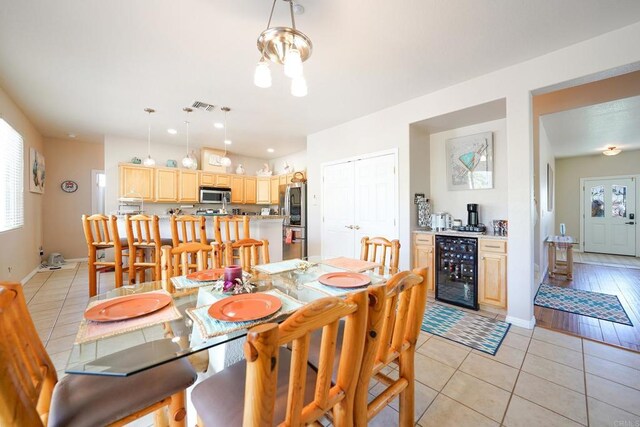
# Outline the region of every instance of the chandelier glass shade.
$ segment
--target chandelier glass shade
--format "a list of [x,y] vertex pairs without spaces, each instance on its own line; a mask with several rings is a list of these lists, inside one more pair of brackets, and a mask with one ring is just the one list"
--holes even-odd
[[292,84],[292,95],[297,96],[303,96],[307,95],[306,82],[304,84],[305,90],[294,93],[294,86],[300,87],[300,79],[304,80],[303,73],[303,62],[309,58],[312,52],[312,42],[308,36],[296,29],[293,10],[293,0],[286,0],[289,4],[291,20],[291,27],[271,27],[271,21],[277,0],[274,0],[267,27],[259,36],[257,42],[258,49],[261,54],[261,58],[256,67],[254,78],[255,85],[262,88],[271,87],[271,74],[267,60],[277,64],[284,65],[284,73],[287,77],[298,80],[297,84]]
[[143,164],[143,165],[147,167],[151,167],[155,166],[156,162],[155,161],[151,156],[151,114],[155,112],[156,111],[152,108],[145,108],[144,111],[149,114],[147,115],[149,116],[148,121],[148,154],[147,158],[144,159]]
[[[190,122],[187,120],[185,120],[186,128],[186,142],[187,148],[185,157],[181,161],[183,167],[190,169],[194,168],[194,160],[191,155],[189,148],[189,130]],[[182,109],[187,113],[187,116],[193,111],[190,107],[186,107]]]

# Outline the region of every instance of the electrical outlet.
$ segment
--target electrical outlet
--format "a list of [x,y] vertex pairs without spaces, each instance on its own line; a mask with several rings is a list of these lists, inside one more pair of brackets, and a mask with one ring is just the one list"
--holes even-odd
[[42,246],[40,246],[39,251],[39,256],[43,257],[42,256],[44,255],[44,251]]
[[12,273],[12,271],[13,267],[9,266],[8,269],[8,276],[11,277]]

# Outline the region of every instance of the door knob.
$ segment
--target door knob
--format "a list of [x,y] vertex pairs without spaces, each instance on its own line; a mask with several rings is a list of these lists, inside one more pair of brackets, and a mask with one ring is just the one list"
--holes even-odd
[[352,229],[353,229],[353,226],[351,225],[345,225],[345,228]]
[[636,223],[632,221],[631,222],[627,222],[624,224],[633,225]]
[[360,227],[356,225],[357,226],[353,226],[353,227],[355,230],[359,230],[360,228]]

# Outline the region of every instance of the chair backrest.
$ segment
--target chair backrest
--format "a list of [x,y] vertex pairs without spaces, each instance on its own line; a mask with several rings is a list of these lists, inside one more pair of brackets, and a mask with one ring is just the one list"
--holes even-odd
[[[361,423],[367,424],[367,395],[370,379],[384,367],[399,358],[402,363],[401,354],[415,351],[415,347],[419,334],[426,305],[427,293],[427,268],[421,268],[395,274],[385,285],[384,308],[382,316],[370,316],[369,323],[370,330],[380,332],[375,334],[368,333],[365,340],[365,347],[362,368],[358,383],[358,390],[356,394],[356,424]],[[384,408],[385,403],[372,411],[376,413]],[[391,388],[390,395],[395,392]]]
[[83,227],[86,241],[88,246],[99,247],[97,248],[104,247],[113,246],[117,251],[121,251],[121,245],[117,225],[117,218],[115,215],[107,216],[100,214],[89,215],[82,215]]
[[0,344],[0,421],[1,426],[46,426],[53,389],[57,381],[56,371],[37,333],[27,308],[21,284],[1,282],[0,287]]
[[366,237],[361,238],[361,260],[369,261],[381,264],[380,273],[384,271],[384,267],[388,267],[390,274],[395,274],[398,272],[399,258],[400,243],[398,239],[390,241],[383,237],[376,237],[372,238]]
[[[226,242],[242,240],[243,239],[250,239],[249,216],[214,216],[214,234],[216,242],[221,245]],[[240,233],[240,224],[242,224],[242,233]]]
[[240,263],[244,271],[249,271],[256,265],[269,263],[270,259],[269,255],[268,240],[243,239],[235,242],[228,242],[224,244],[225,263],[227,266],[233,264],[234,251],[238,251]]
[[178,247],[180,243],[199,242],[203,244],[207,244],[206,231],[206,218],[202,216],[182,215],[180,216],[172,215],[170,220],[172,236],[172,243],[173,247]]
[[[217,267],[213,247],[197,242],[184,243],[174,248],[167,245],[161,247],[161,277],[163,288],[172,294],[175,290],[170,279],[190,270],[191,261],[195,256],[196,264],[196,271],[202,271],[210,267]],[[211,258],[211,263],[209,266],[209,255]]]
[[[345,299],[330,297],[315,301],[302,308],[278,326],[272,323],[258,326],[249,331],[244,349],[247,368],[243,424],[247,426],[273,426],[276,397],[279,347],[288,343],[292,343],[292,353],[285,425],[304,425],[314,422],[333,409],[335,425],[351,425],[353,404],[358,376],[353,374],[359,372],[363,354],[369,302],[369,292],[360,292],[350,295]],[[322,328],[321,349],[313,403],[304,402],[308,354],[311,333]],[[340,318],[346,318],[342,347],[335,384],[331,383]]]
[[140,246],[149,247],[154,246],[159,248],[161,244],[161,241],[159,229],[159,217],[156,215],[151,216],[139,214],[137,215],[128,215],[125,217],[125,221],[128,243],[130,247]]

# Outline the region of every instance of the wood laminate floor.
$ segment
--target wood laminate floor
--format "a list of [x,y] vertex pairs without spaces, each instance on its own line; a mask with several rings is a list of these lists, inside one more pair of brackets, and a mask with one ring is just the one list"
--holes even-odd
[[640,352],[640,269],[587,264],[574,264],[574,277],[572,281],[567,281],[565,277],[558,275],[553,278],[546,277],[545,282],[553,285],[617,295],[634,326],[629,326],[552,309],[535,306],[534,310],[537,326],[570,333],[578,336],[595,340]]

